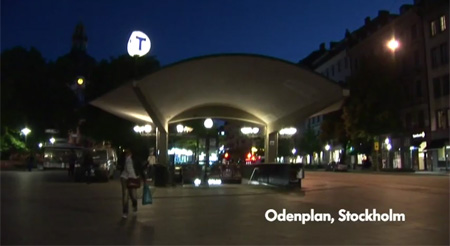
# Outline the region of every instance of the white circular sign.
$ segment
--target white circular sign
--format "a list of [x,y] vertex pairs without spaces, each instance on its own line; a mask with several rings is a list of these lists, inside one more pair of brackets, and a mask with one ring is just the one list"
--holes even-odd
[[138,55],[139,56],[143,56],[149,52],[151,47],[151,42],[148,36],[144,33],[140,31],[133,31],[129,39],[128,43],[127,48],[129,55],[133,57],[134,56]]

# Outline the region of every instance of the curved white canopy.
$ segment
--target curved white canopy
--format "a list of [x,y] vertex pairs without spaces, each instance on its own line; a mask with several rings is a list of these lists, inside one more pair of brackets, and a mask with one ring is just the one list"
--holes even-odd
[[142,79],[118,88],[91,102],[91,104],[115,115],[138,123],[149,122],[160,123],[167,129],[167,124],[187,119],[204,117],[227,118],[239,119],[266,125],[269,131],[275,131],[285,126],[293,125],[343,99],[343,88],[319,74],[302,68],[295,64],[274,58],[256,55],[232,54],[200,57],[183,61],[166,67]]

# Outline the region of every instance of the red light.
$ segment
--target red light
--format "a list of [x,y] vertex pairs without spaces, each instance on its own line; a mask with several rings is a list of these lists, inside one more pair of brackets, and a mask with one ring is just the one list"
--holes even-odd
[[249,153],[248,152],[247,159],[249,159],[253,156],[251,155],[253,154]]

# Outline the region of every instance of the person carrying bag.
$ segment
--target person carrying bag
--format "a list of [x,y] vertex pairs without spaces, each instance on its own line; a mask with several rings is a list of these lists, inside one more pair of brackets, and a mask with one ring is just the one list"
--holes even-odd
[[140,169],[143,169],[137,166],[138,162],[133,161],[132,154],[131,150],[125,150],[125,159],[120,178],[121,178],[122,196],[123,213],[122,217],[127,219],[129,208],[129,201],[131,198],[133,210],[135,214],[137,211],[137,194],[136,190],[141,187],[141,178],[146,185],[146,180],[145,173]]

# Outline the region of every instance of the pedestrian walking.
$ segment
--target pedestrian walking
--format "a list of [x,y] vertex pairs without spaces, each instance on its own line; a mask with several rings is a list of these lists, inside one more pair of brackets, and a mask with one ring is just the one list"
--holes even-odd
[[29,172],[31,172],[35,161],[34,153],[32,152],[31,151],[27,159],[27,168]]
[[86,183],[89,184],[91,183],[94,175],[94,171],[93,167],[94,163],[92,153],[89,151],[87,151],[84,156],[83,161],[83,172],[85,176],[86,180]]
[[74,176],[74,172],[75,166],[77,160],[77,156],[74,150],[72,149],[71,149],[68,160],[69,164],[68,175],[69,177],[73,177]]
[[120,178],[121,178],[122,198],[122,208],[123,218],[127,218],[129,210],[129,199],[132,203],[133,212],[136,214],[138,208],[137,205],[137,188],[140,188],[141,180],[146,183],[146,179],[144,170],[141,163],[133,160],[133,156],[131,150],[125,150],[125,159],[123,165],[119,165],[119,167],[122,167]]

